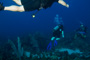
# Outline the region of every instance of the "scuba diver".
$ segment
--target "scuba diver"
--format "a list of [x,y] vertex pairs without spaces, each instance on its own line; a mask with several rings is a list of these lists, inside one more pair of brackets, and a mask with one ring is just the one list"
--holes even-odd
[[53,37],[52,37],[50,42],[48,46],[47,45],[47,50],[51,50],[53,46],[56,46],[57,45],[57,41],[60,40],[61,37],[65,38],[64,37],[64,33],[62,21],[59,21],[58,15],[56,15],[55,21],[56,21],[58,25],[55,27],[54,26],[53,33]]
[[86,37],[87,27],[83,25],[82,21],[80,24],[80,26],[76,31],[74,38],[75,40],[78,36],[79,37],[83,39],[87,38]]
[[[3,6],[3,3],[0,3],[0,12],[2,10],[15,11],[20,12],[31,11],[38,10],[38,11],[44,8],[47,9],[45,8],[51,7],[54,2],[57,2],[62,5],[67,7],[68,9],[69,5],[67,4],[62,0],[13,0],[15,3],[19,5],[19,6],[14,5],[8,6]],[[35,15],[37,13],[36,11]]]

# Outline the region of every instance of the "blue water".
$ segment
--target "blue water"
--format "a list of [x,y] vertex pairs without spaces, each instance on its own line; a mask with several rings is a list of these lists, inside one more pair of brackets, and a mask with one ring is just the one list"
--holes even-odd
[[[39,32],[46,35],[51,34],[52,34],[52,30],[54,26],[55,28],[56,24],[54,21],[54,16],[55,18],[56,14],[59,14],[60,18],[61,16],[64,23],[64,28],[65,32],[71,32],[75,30],[79,27],[79,23],[81,20],[84,24],[84,25],[88,26],[89,30],[90,28],[90,23],[89,25],[90,19],[90,3],[89,3],[90,1],[88,0],[65,0],[70,6],[70,8],[67,8],[57,3],[54,3],[51,8],[40,10],[42,11],[39,11],[35,18],[31,18],[33,17],[31,15],[36,11],[26,12],[21,12],[23,13],[18,12],[4,11],[0,11],[0,36],[3,38],[1,39],[6,38],[10,38],[14,36],[20,36],[20,35],[32,33]],[[4,6],[17,5],[11,0],[0,0],[0,2],[3,2],[4,4]]]

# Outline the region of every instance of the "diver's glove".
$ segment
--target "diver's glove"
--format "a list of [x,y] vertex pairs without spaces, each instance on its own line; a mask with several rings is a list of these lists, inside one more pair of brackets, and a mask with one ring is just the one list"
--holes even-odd
[[52,42],[50,42],[47,47],[47,50],[51,50],[52,46]]
[[3,10],[4,10],[3,2],[2,4],[0,1],[0,11]]
[[55,47],[57,45],[57,41],[55,39],[54,44]]

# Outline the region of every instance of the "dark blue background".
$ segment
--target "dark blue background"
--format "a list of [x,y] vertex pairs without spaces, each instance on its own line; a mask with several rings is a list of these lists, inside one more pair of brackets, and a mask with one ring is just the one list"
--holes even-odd
[[[45,9],[42,10],[38,12],[38,13],[35,18],[32,18],[31,15],[36,11],[28,12],[21,12],[23,13],[18,12],[4,11],[0,11],[0,35],[1,37],[5,37],[9,38],[13,36],[19,36],[25,34],[33,33],[38,32],[40,32],[47,35],[52,33],[53,26],[54,28],[56,25],[54,21],[54,16],[55,18],[56,14],[59,14],[60,18],[61,16],[64,22],[65,32],[70,32],[71,30],[71,32],[75,30],[75,29],[79,27],[79,22],[81,21],[87,26],[88,26],[89,29],[90,25],[90,3],[89,3],[90,1],[88,0],[65,0],[70,6],[70,8],[67,8],[57,3],[55,3],[52,5],[53,6],[49,8],[45,10]],[[4,3],[4,6],[17,5],[11,0],[0,0],[0,1]]]

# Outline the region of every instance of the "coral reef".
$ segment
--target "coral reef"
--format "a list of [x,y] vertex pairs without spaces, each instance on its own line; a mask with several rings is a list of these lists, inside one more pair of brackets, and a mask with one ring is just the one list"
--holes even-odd
[[82,39],[78,38],[77,39],[73,39],[73,34],[68,35],[67,34],[65,38],[60,40],[59,42],[58,40],[58,44],[55,48],[54,46],[53,49],[49,51],[46,50],[46,48],[50,40],[49,41],[50,37],[46,37],[40,34],[41,33],[36,33],[34,34],[30,34],[26,36],[23,36],[19,37],[15,40],[11,40],[9,39],[7,43],[4,43],[4,44],[0,46],[0,60],[90,60],[90,47],[89,47],[90,45],[88,41],[89,41],[90,37],[86,36],[88,37],[86,39]]

